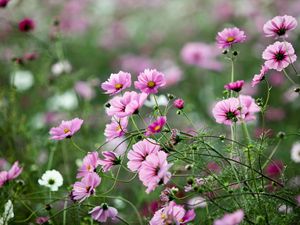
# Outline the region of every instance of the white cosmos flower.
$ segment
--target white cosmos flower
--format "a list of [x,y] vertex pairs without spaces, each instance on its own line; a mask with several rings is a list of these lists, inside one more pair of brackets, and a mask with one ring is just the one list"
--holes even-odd
[[[166,96],[164,95],[160,95],[158,96],[157,97],[157,102],[159,106],[166,106],[168,104],[168,100]],[[146,100],[144,103],[144,105],[151,108],[152,107],[156,105],[156,103],[153,95],[151,95],[149,100]]]
[[297,142],[293,144],[291,151],[291,158],[294,162],[299,163],[300,163],[300,142]]
[[206,201],[203,197],[199,196],[192,198],[188,201],[188,204],[189,208],[195,209],[196,208],[205,208],[207,206],[207,202]]
[[29,71],[21,70],[19,70],[12,74],[11,75],[11,83],[15,86],[18,91],[23,91],[27,90],[32,87],[32,86],[34,82],[34,78],[31,72]]
[[49,170],[44,173],[41,178],[41,179],[38,180],[38,183],[43,186],[49,187],[51,191],[57,191],[59,187],[63,185],[63,178],[61,174],[57,171],[53,169],[54,170]]
[[72,110],[78,107],[78,100],[76,95],[74,91],[70,90],[68,91],[67,91],[62,94],[57,94],[50,98],[47,103],[48,109],[51,111],[62,110],[60,109],[68,110]]
[[65,60],[64,61],[60,61],[52,65],[51,70],[52,73],[57,76],[61,75],[63,73],[70,73],[72,69],[72,67],[70,63],[68,62],[70,61]]

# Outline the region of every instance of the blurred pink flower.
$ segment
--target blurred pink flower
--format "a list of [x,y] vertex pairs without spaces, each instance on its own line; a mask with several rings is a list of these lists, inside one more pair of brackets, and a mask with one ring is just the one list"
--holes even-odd
[[129,161],[128,161],[127,165],[128,167],[132,172],[139,171],[143,161],[145,161],[146,158],[149,154],[157,152],[160,150],[160,146],[155,140],[148,138],[138,142],[132,146],[132,150],[129,151],[127,157]]
[[35,221],[37,224],[44,224],[49,221],[50,218],[47,216],[45,217],[37,217]]
[[65,121],[63,120],[59,126],[51,128],[49,133],[50,133],[52,141],[53,140],[62,140],[66,138],[70,138],[80,129],[83,122],[84,121],[78,118],[75,118],[69,121]]
[[285,113],[284,109],[280,108],[269,107],[265,114],[265,116],[266,120],[273,121],[281,121],[286,117],[286,113]]
[[243,42],[246,40],[246,36],[244,32],[238,28],[234,27],[235,28],[225,28],[222,32],[218,32],[217,37],[216,36],[217,43],[220,48],[228,48],[232,46],[234,44]]
[[137,74],[143,71],[147,68],[150,68],[154,66],[152,61],[149,57],[142,55],[124,54],[126,55],[121,56],[120,61],[120,67],[125,71],[129,71],[133,73]]
[[181,51],[181,57],[182,59],[186,64],[198,66],[198,67],[208,69],[215,70],[219,70],[222,68],[222,64],[220,62],[216,60],[216,56],[220,53],[219,52],[214,46],[199,42],[191,42],[193,43],[189,43],[185,44]]
[[95,172],[96,169],[100,163],[99,158],[98,152],[94,151],[96,152],[90,152],[84,157],[82,165],[78,171],[76,178],[78,178],[85,177],[87,174]]
[[297,24],[297,20],[293,17],[291,16],[286,15],[282,16],[277,16],[270,20],[266,22],[266,23],[263,27],[264,32],[266,35],[266,37],[282,37],[280,36],[288,37],[287,32],[296,28]]
[[27,32],[32,31],[35,27],[35,23],[32,19],[28,18],[25,18],[19,22],[19,30],[22,32]]
[[300,206],[300,195],[299,195],[297,196],[296,197],[297,205]]
[[134,82],[135,88],[139,89],[140,91],[145,93],[148,94],[154,94],[158,92],[158,88],[165,86],[166,83],[164,74],[160,72],[155,69],[145,69],[144,72],[140,73],[138,77],[138,81],[136,81]]
[[174,99],[173,106],[178,109],[183,109],[184,107],[184,100],[179,98],[175,100]]
[[280,73],[278,72],[274,72],[270,74],[269,79],[270,84],[274,87],[280,87],[285,81],[284,76]]
[[206,165],[206,166],[209,171],[215,173],[220,173],[222,169],[221,168],[216,162],[212,161],[210,162]]
[[183,225],[193,220],[195,220],[194,219],[196,215],[193,209],[186,211],[183,206],[179,205],[178,205],[173,201],[170,202],[170,203],[161,209],[155,212],[154,216],[152,218],[149,223],[151,225],[173,224],[175,224],[179,225],[181,224]]
[[0,158],[0,171],[5,170],[9,168],[9,163],[7,162],[8,161],[3,158]]
[[214,225],[237,225],[241,223],[243,221],[244,217],[244,211],[240,209],[230,214],[226,214],[220,219],[215,220],[213,224]]
[[266,66],[270,69],[275,69],[273,70],[281,71],[285,68],[290,64],[296,61],[297,57],[295,54],[294,48],[293,47],[290,43],[286,42],[278,42],[278,41],[273,44],[268,46],[264,51],[262,55],[263,59],[267,61],[265,61],[265,66]]
[[6,171],[0,171],[0,188],[5,184],[7,180],[7,176],[8,172]]
[[0,0],[0,7],[5,8],[3,7],[7,7],[6,6],[9,2],[11,0]]
[[162,88],[168,88],[166,87],[172,86],[177,84],[182,80],[183,74],[182,70],[178,67],[177,66],[173,66],[163,70],[164,75],[165,73],[165,77],[166,85]]
[[101,88],[107,92],[104,93],[108,94],[113,95],[118,93],[127,88],[131,86],[131,74],[126,72],[121,71],[116,74],[111,74],[110,78],[108,80],[101,84]]
[[147,156],[144,162],[142,162],[142,165],[139,171],[139,178],[142,182],[147,188],[145,193],[149,193],[152,191],[160,184],[165,184],[169,181],[171,177],[171,173],[167,170],[173,165],[167,162],[167,155],[166,153],[162,151],[158,151],[150,154]]
[[152,135],[153,134],[161,132],[161,131],[166,123],[167,123],[167,120],[166,116],[162,116],[158,117],[156,121],[155,121],[147,127],[147,129],[145,135],[148,136]]
[[71,197],[74,200],[79,200],[79,202],[82,202],[83,201],[91,195],[93,195],[95,192],[96,187],[100,184],[101,180],[101,179],[95,172],[87,174],[85,177],[83,177],[81,181],[77,181],[73,186]]
[[225,89],[234,91],[236,92],[240,92],[244,84],[244,80],[237,80],[239,81],[232,82],[225,85],[224,86]]
[[214,107],[212,111],[214,117],[217,123],[228,125],[232,125],[234,123],[232,122],[237,122],[239,117],[241,117],[241,113],[239,100],[236,98],[230,98],[218,102]]
[[121,118],[118,119],[113,117],[111,121],[111,123],[107,124],[105,129],[104,134],[106,138],[106,141],[110,141],[115,138],[124,136],[127,131],[128,119],[127,117]]
[[257,86],[252,87],[251,83],[249,82],[245,82],[243,88],[240,93],[241,94],[253,96],[253,95],[257,94],[258,90]]
[[113,207],[108,206],[106,203],[104,203],[99,206],[94,207],[89,213],[90,214],[92,214],[92,218],[97,221],[101,223],[106,222],[109,218],[113,220],[117,218],[116,217],[118,213],[117,209]]
[[102,152],[102,154],[104,157],[104,159],[100,159],[99,162],[100,165],[102,166],[103,172],[107,172],[115,165],[116,165],[120,164],[121,160],[119,156],[115,153],[111,151],[106,151]]
[[8,180],[12,180],[14,179],[20,175],[23,169],[23,168],[19,166],[19,162],[17,160],[10,169],[7,174],[7,180],[10,181]]
[[77,94],[86,100],[90,100],[95,96],[95,92],[91,86],[88,82],[81,81],[77,81],[74,88]]
[[114,116],[119,118],[123,118],[131,115],[138,112],[139,108],[143,106],[144,102],[147,98],[148,94],[142,93],[138,94],[137,92],[132,91],[130,92],[125,92],[123,96],[117,96],[110,100],[110,106],[107,110],[107,114],[110,116]]
[[284,166],[283,162],[280,160],[272,160],[267,166],[265,170],[265,172],[268,176],[272,177],[276,177],[280,176],[283,170]]
[[101,33],[101,35],[100,46],[106,49],[117,49],[126,44],[128,44],[129,35],[128,30],[124,23],[125,22],[117,21],[112,21],[112,23],[111,23],[105,27],[104,28],[103,33]]
[[264,65],[262,65],[260,72],[260,74],[255,74],[252,80],[251,85],[253,87],[260,83],[265,77],[265,76],[269,69]]

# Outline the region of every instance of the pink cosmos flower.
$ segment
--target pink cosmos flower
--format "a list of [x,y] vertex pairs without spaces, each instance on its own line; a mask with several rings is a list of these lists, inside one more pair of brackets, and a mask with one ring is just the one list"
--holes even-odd
[[65,121],[63,120],[59,126],[51,128],[49,133],[50,133],[52,141],[53,140],[62,140],[66,138],[70,138],[80,129],[83,122],[83,120],[78,118],[75,118],[69,121]]
[[280,36],[288,37],[287,32],[296,28],[297,24],[297,20],[293,17],[291,16],[285,15],[283,16],[277,16],[270,20],[265,23],[263,27],[263,30],[266,35],[266,37],[282,37]]
[[91,100],[95,95],[95,93],[93,89],[89,83],[87,82],[81,81],[77,81],[74,88],[77,94],[83,98],[83,99],[87,100]]
[[145,161],[143,162],[141,167],[139,171],[139,178],[147,188],[145,193],[149,193],[152,191],[160,184],[165,184],[169,181],[171,177],[171,173],[167,170],[173,165],[167,162],[167,155],[166,153],[162,151],[158,151],[150,154],[147,156]]
[[115,153],[111,151],[105,151],[101,153],[104,157],[104,160],[100,159],[99,164],[102,166],[103,172],[107,172],[108,171],[115,165],[116,165],[120,164],[121,160],[119,156]]
[[267,66],[263,65],[262,66],[260,72],[260,74],[258,74],[254,75],[253,80],[252,78],[251,86],[253,87],[260,83],[265,77],[265,76],[269,69]]
[[145,139],[138,142],[132,146],[132,150],[129,151],[127,157],[129,160],[127,164],[128,167],[131,171],[136,172],[134,171],[139,171],[142,164],[145,160],[148,155],[152,153],[156,153],[160,150],[160,146],[155,140],[148,138],[149,139]]
[[155,121],[147,127],[147,130],[145,134],[146,136],[150,136],[150,135],[161,132],[161,131],[166,123],[167,121],[167,120],[166,116],[162,116],[158,117],[156,121]]
[[7,176],[8,172],[6,171],[1,171],[0,174],[0,188],[5,184],[7,180]]
[[47,217],[37,217],[35,221],[37,224],[44,224],[49,221],[50,218],[46,216]]
[[267,166],[265,170],[266,174],[271,177],[275,177],[280,176],[284,168],[284,165],[282,161],[280,160],[275,160],[271,162],[267,165]]
[[0,0],[0,7],[5,8],[3,7],[7,7],[6,6],[9,2],[9,0]]
[[163,72],[165,75],[166,85],[163,87],[165,88],[178,84],[183,78],[183,72],[179,67],[174,65],[174,66],[168,68],[163,70]]
[[95,172],[96,169],[100,163],[99,159],[98,152],[90,152],[84,157],[82,165],[78,171],[76,178],[79,178],[84,177],[88,174]]
[[95,192],[95,188],[100,184],[101,180],[101,178],[95,173],[90,173],[83,177],[81,181],[75,182],[74,186],[73,184],[73,189],[71,194],[71,198],[74,200],[79,200],[79,202],[82,202],[83,201],[91,195],[93,195]]
[[244,213],[241,209],[236,211],[235,212],[230,214],[226,214],[220,219],[215,220],[213,225],[237,225],[241,223],[244,217]]
[[232,46],[234,44],[244,42],[246,39],[246,37],[245,32],[235,27],[233,28],[225,28],[222,32],[218,32],[216,39],[218,44],[220,48],[228,48]]
[[135,81],[134,84],[136,88],[145,93],[150,94],[150,93],[154,94],[158,92],[158,88],[161,87],[165,86],[166,82],[165,79],[164,74],[154,69],[153,70],[147,69],[145,69],[144,72],[140,73],[138,77],[138,81]]
[[183,109],[184,107],[184,100],[182,99],[177,99],[173,102],[173,106],[178,109]]
[[106,81],[107,82],[102,83],[101,88],[107,92],[104,93],[112,95],[115,94],[116,94],[127,88],[131,86],[131,74],[126,72],[120,71],[119,73],[115,74],[111,74],[110,78]]
[[213,115],[216,120],[217,123],[228,125],[232,125],[234,123],[232,122],[237,122],[239,117],[241,117],[241,113],[239,100],[236,98],[230,98],[218,102],[214,107],[212,111]]
[[141,72],[147,68],[149,68],[153,67],[154,63],[150,60],[152,59],[145,55],[140,55],[126,54],[120,57],[120,66],[123,70],[132,72],[136,74],[140,73]]
[[216,57],[219,53],[216,48],[215,46],[210,45],[203,43],[196,42],[192,43],[186,43],[181,51],[181,57],[184,62],[189,65],[194,65],[199,67],[202,68],[214,70],[219,70],[222,68],[222,64],[218,61],[217,61]]
[[244,80],[237,80],[239,81],[232,82],[225,85],[224,86],[225,89],[230,90],[237,92],[241,91],[242,88],[244,84]]
[[267,111],[266,112],[265,117],[266,115],[266,120],[271,121],[282,121],[286,116],[286,114],[283,108],[281,108],[269,107]]
[[106,136],[106,140],[109,141],[113,140],[115,138],[124,136],[127,131],[128,119],[127,117],[121,118],[120,119],[112,117],[111,123],[107,124],[105,129],[104,134]]
[[145,100],[146,100],[148,95],[144,93],[139,94],[133,91],[129,92],[125,92],[123,96],[117,96],[113,98],[110,102],[110,106],[107,110],[107,114],[110,116],[115,116],[119,118],[127,117],[128,116],[138,112],[138,109],[143,105]]
[[29,18],[25,18],[19,22],[19,30],[22,32],[28,32],[34,29],[35,27],[35,22],[31,19]]
[[19,176],[21,173],[23,169],[24,168],[19,167],[19,163],[20,162],[16,161],[11,168],[7,173],[7,180],[12,180]]
[[259,112],[260,111],[260,107],[256,104],[254,99],[250,96],[244,95],[240,95],[239,97],[240,103],[241,101],[242,111],[243,117],[242,117],[244,121],[248,122],[256,119],[255,113]]
[[262,55],[263,59],[266,60],[264,65],[270,69],[273,69],[278,71],[282,71],[285,68],[290,64],[296,61],[297,57],[295,54],[294,48],[293,47],[290,43],[286,42],[278,42],[278,41],[273,44],[268,46],[264,51]]
[[113,207],[108,206],[106,203],[104,203],[99,206],[94,207],[89,213],[90,214],[92,214],[92,218],[97,221],[100,222],[106,222],[110,217],[112,220],[116,219],[116,217],[118,213],[117,209]]
[[183,206],[179,205],[178,205],[173,201],[171,201],[168,205],[157,211],[155,213],[152,219],[150,220],[149,224],[152,225],[177,224],[175,225],[185,224],[195,219],[196,213],[195,215],[194,209],[186,211]]

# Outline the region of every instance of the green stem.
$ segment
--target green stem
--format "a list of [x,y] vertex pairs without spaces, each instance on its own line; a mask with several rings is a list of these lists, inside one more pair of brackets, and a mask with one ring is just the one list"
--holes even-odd
[[86,153],[86,151],[85,151],[81,148],[74,142],[72,138],[70,138],[71,141],[74,147],[80,151],[84,153]]
[[[229,82],[234,82],[234,71],[235,73],[234,68],[234,61],[235,60],[231,59],[231,81]],[[231,89],[230,93],[230,97],[234,96],[233,95],[233,91]]]
[[242,125],[242,127],[244,134],[246,137],[248,144],[252,143],[251,142],[251,138],[249,134],[248,127],[247,129],[247,125],[243,120]]
[[292,84],[296,84],[296,82],[289,76],[285,70],[284,68],[283,71],[284,74],[287,78]]
[[68,202],[68,199],[65,199],[64,205],[63,218],[63,225],[66,225],[66,218],[67,210],[66,210]]
[[265,163],[263,164],[262,168],[263,170],[266,166],[271,160],[273,156],[277,150],[282,140],[280,139],[277,144],[272,151]]
[[53,161],[54,153],[56,149],[56,147],[52,147],[50,151],[48,163],[47,168],[47,170],[50,170],[52,166]]

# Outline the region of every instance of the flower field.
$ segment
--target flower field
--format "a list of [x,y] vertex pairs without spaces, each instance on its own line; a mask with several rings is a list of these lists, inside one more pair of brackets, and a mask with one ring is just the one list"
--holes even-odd
[[208,1],[200,0],[46,0],[0,0],[0,66],[0,225],[21,224],[84,225],[102,224],[153,225],[296,225],[300,224],[300,85],[300,13],[300,2],[292,0],[235,0],[231,1],[217,0]]

